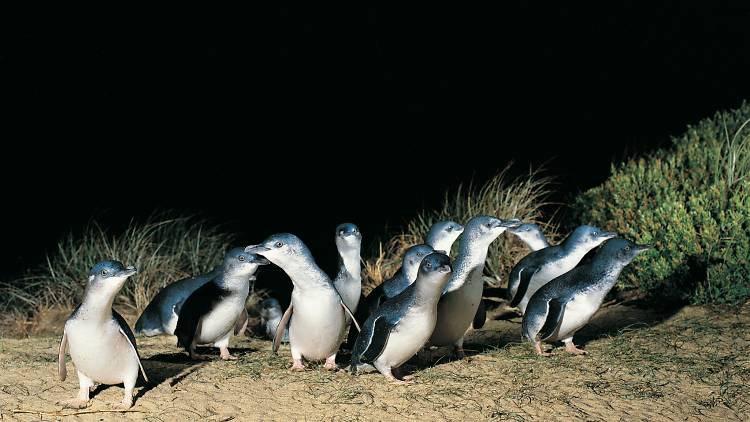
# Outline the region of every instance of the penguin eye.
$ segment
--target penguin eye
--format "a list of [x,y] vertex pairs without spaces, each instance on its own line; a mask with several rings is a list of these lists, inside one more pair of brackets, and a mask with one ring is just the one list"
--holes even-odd
[[426,263],[425,267],[429,269],[432,268],[432,264],[429,262],[427,263]]
[[491,223],[486,223],[486,225],[485,223],[486,227],[491,228]]
[[630,246],[626,246],[625,249],[625,251],[629,251],[630,250]]
[[103,276],[106,276],[108,273],[109,272],[105,269],[104,268],[101,272],[102,277]]
[[597,236],[598,234],[598,232],[597,231],[593,231],[592,234],[593,236]]
[[284,245],[283,242],[279,241],[277,241],[274,246],[277,248],[279,248],[283,246]]
[[245,261],[245,257],[244,255],[240,255],[239,257],[238,255],[238,260],[242,262],[243,261]]
[[339,233],[340,236],[343,236],[345,232],[343,231],[345,230],[340,230]]

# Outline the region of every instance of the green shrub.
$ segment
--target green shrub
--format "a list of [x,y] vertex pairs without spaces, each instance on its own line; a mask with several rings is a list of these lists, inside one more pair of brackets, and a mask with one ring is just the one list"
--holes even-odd
[[80,301],[84,290],[88,272],[95,263],[107,259],[117,259],[128,265],[135,265],[140,272],[125,284],[115,301],[115,307],[127,317],[133,317],[143,310],[159,289],[179,279],[208,271],[220,262],[225,252],[231,245],[232,237],[220,231],[217,227],[195,217],[173,217],[163,214],[156,214],[142,223],[133,222],[121,233],[110,234],[95,223],[91,223],[78,235],[71,234],[58,243],[57,252],[47,257],[47,264],[29,272],[24,278],[8,283],[0,283],[0,310],[6,315],[15,313],[15,318],[38,319],[38,315],[52,308],[68,311]]
[[750,103],[735,110],[718,114],[691,127],[668,148],[612,167],[612,175],[605,183],[580,195],[572,205],[572,224],[589,223],[619,232],[623,236],[642,242],[655,244],[656,248],[629,266],[621,278],[620,288],[638,289],[651,294],[678,296],[698,304],[709,303],[740,304],[750,297],[750,127]]
[[[410,246],[421,243],[432,224],[439,221],[452,220],[465,225],[469,219],[480,214],[492,215],[502,218],[517,218],[538,223],[549,239],[553,241],[557,238],[556,225],[542,221],[542,208],[549,204],[546,199],[551,189],[551,179],[540,175],[538,171],[531,170],[525,176],[509,180],[507,173],[510,167],[508,166],[479,188],[469,185],[467,189],[460,185],[454,192],[447,192],[444,200],[442,209],[422,211],[406,225],[405,231],[391,238],[385,246],[381,245],[379,253],[376,257],[366,261],[364,273],[365,292],[381,283],[395,272],[400,266],[403,254]],[[491,244],[485,271],[489,278],[484,279],[494,286],[500,285],[514,264],[529,251],[513,236],[509,234],[502,236]],[[452,247],[455,254],[458,242]]]

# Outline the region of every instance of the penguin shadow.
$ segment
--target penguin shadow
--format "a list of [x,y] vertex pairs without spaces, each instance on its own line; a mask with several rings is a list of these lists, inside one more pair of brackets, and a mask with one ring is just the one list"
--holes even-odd
[[633,300],[627,302],[619,303],[601,308],[587,325],[577,332],[574,338],[576,345],[583,346],[592,341],[607,336],[616,336],[626,329],[636,330],[648,328],[666,321],[680,311],[684,305],[678,302],[670,303],[656,303],[644,300]]

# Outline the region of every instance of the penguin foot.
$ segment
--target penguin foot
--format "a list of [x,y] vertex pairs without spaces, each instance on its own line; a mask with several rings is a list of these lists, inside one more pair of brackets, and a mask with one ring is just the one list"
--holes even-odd
[[551,357],[553,354],[550,352],[546,352],[542,350],[541,345],[538,341],[536,344],[535,342],[535,352],[540,356],[547,357]]
[[292,367],[290,369],[291,372],[301,372],[305,370],[305,368],[301,360],[294,360]]
[[464,359],[466,356],[464,350],[462,346],[456,346],[454,349],[454,354],[456,358],[460,359]]
[[123,411],[127,410],[131,408],[133,404],[132,398],[128,399],[123,399],[122,402],[118,403],[113,406],[115,410],[119,410]]
[[387,378],[386,379],[395,384],[404,385],[413,383],[413,381],[410,377],[410,379],[406,379],[406,377],[403,379],[399,379],[394,376],[391,374],[385,374],[383,375]]
[[580,349],[571,342],[565,344],[565,350],[570,353],[574,355],[588,355],[587,351]]
[[220,348],[220,355],[222,360],[236,360],[239,359],[235,356],[231,355],[228,349],[229,348]]
[[63,400],[58,401],[57,404],[63,406],[63,408],[79,409],[83,409],[88,407],[89,401],[84,399],[76,398],[75,399]]

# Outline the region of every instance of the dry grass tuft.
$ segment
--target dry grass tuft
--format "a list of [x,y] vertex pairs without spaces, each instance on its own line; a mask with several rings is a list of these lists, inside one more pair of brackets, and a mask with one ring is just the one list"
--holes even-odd
[[194,216],[173,216],[167,213],[159,213],[152,216],[144,222],[132,222],[122,233],[109,233],[94,221],[79,235],[71,235],[59,242],[56,253],[47,257],[46,265],[30,271],[26,276],[12,282],[0,282],[0,311],[6,316],[0,323],[1,332],[25,336],[40,332],[56,331],[79,300],[84,290],[87,273],[94,264],[104,259],[115,259],[138,268],[138,274],[125,284],[115,301],[115,308],[127,318],[133,320],[145,307],[158,290],[175,281],[191,275],[205,273],[220,262],[226,250],[231,246],[232,236],[221,232],[220,228]]
[[[365,261],[363,277],[363,291],[368,292],[388,278],[398,269],[404,251],[411,246],[422,242],[425,235],[434,222],[451,219],[464,225],[470,218],[480,214],[492,215],[502,218],[517,218],[538,223],[551,242],[558,239],[557,226],[542,214],[542,208],[550,204],[547,200],[552,188],[552,179],[542,175],[540,170],[531,169],[526,175],[511,180],[508,175],[510,164],[484,185],[478,188],[470,184],[466,187],[460,186],[453,192],[446,193],[442,209],[423,211],[407,224],[405,231],[395,236],[384,244],[380,244],[378,255]],[[507,274],[520,257],[528,253],[527,249],[511,235],[504,235],[494,242],[490,248],[486,270],[492,285],[496,287],[502,284]]]

